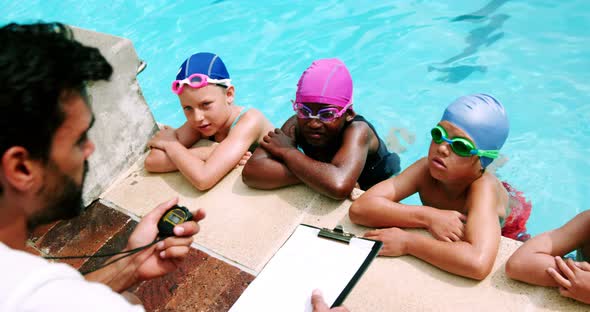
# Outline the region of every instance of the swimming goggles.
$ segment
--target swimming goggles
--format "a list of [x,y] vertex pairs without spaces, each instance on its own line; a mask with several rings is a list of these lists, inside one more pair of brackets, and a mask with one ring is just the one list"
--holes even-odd
[[476,148],[474,143],[467,139],[462,137],[455,137],[449,140],[446,130],[442,126],[438,125],[431,130],[432,140],[437,144],[444,142],[442,141],[449,143],[453,151],[458,155],[462,157],[469,157],[475,155],[481,157],[486,157],[494,159],[499,156],[499,150],[480,150]]
[[176,94],[182,93],[184,85],[188,85],[193,88],[201,88],[206,86],[209,84],[214,84],[226,88],[231,86],[231,79],[210,79],[207,75],[196,73],[182,80],[177,80],[173,81],[172,86],[172,91]]
[[348,104],[348,105],[341,109],[336,108],[332,107],[320,109],[314,116],[312,110],[304,104],[292,101],[293,105],[293,108],[296,113],[298,118],[307,119],[318,119],[323,122],[331,122],[341,117],[352,104],[352,103]]

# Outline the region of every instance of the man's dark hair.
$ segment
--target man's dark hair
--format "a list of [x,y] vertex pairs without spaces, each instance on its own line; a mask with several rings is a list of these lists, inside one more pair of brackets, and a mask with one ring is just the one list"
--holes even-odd
[[11,146],[21,146],[27,149],[31,157],[46,162],[49,158],[49,153],[53,136],[66,117],[59,98],[70,92],[78,92],[84,96],[87,82],[109,79],[113,69],[97,49],[85,46],[73,39],[72,30],[61,23],[41,23],[22,25],[12,23],[0,28],[0,158]]

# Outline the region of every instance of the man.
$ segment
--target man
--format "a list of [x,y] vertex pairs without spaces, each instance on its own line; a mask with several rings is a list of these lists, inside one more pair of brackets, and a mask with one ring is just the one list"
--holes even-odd
[[[29,230],[40,224],[76,216],[82,209],[81,193],[87,160],[95,147],[86,135],[94,119],[87,103],[85,88],[87,82],[109,79],[112,69],[97,49],[84,46],[72,39],[71,30],[60,24],[40,24],[23,26],[12,24],[0,29],[0,122],[0,126],[3,130],[0,135],[0,273],[0,311],[26,311],[49,310],[74,311],[98,309],[116,311],[142,310],[141,306],[134,306],[113,292],[121,292],[142,280],[158,277],[174,270],[178,262],[188,254],[193,235],[199,231],[197,222],[205,216],[202,212],[195,212],[195,221],[185,223],[174,228],[176,236],[168,238],[153,246],[86,276],[86,280],[104,283],[89,283],[74,269],[64,264],[52,264],[42,259],[23,252]],[[132,249],[149,244],[156,238],[158,221],[165,211],[178,201],[174,199],[158,206],[139,223],[129,239],[126,249]]]
[[[174,227],[175,235],[120,261],[82,277],[76,270],[64,264],[50,263],[40,258],[24,252],[28,231],[38,225],[76,216],[82,209],[81,192],[88,158],[94,150],[94,144],[86,137],[94,119],[86,95],[86,83],[109,79],[113,70],[97,49],[84,46],[72,39],[71,31],[61,23],[46,24],[21,25],[11,24],[0,29],[0,130],[0,237],[0,311],[142,311],[143,307],[132,305],[115,292],[122,292],[141,281],[161,276],[174,270],[180,260],[189,253],[192,236],[199,232],[198,221],[205,217],[202,211],[193,212],[195,220]],[[126,251],[152,243],[157,235],[157,223],[166,210],[178,202],[176,198],[160,205],[142,219],[129,238]],[[319,312],[328,310],[320,296],[314,295],[314,305]]]

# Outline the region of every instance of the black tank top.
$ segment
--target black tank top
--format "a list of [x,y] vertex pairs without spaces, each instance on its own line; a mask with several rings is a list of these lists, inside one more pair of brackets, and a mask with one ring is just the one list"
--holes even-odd
[[[390,177],[395,174],[399,173],[400,169],[400,160],[397,154],[388,151],[385,143],[379,136],[373,125],[360,115],[356,115],[351,122],[347,123],[344,129],[349,126],[352,122],[356,121],[365,122],[375,134],[378,140],[379,144],[377,151],[368,155],[363,169],[357,181],[363,190],[366,190],[372,186]],[[297,132],[296,139],[298,146],[304,151],[312,147]]]

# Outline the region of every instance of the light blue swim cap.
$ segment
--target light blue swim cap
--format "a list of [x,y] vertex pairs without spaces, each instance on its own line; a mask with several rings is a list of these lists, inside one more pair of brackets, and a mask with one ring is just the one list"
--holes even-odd
[[[492,96],[484,94],[473,94],[458,98],[447,107],[442,117],[441,121],[446,121],[450,122],[468,134],[474,141],[477,148],[483,150],[500,150],[507,138],[509,131],[509,122],[503,105]],[[480,159],[483,168],[486,168],[494,159],[482,156]]]

